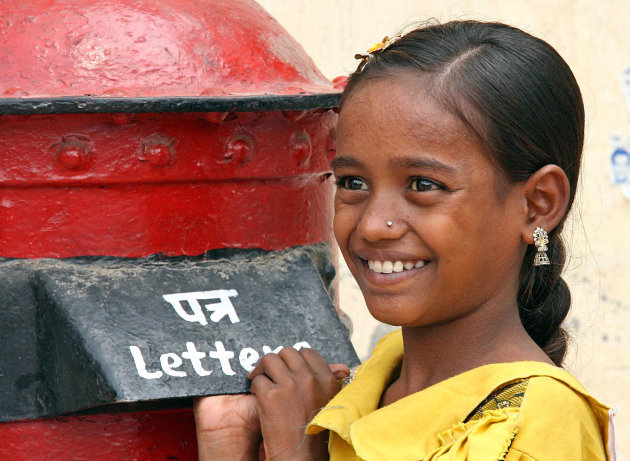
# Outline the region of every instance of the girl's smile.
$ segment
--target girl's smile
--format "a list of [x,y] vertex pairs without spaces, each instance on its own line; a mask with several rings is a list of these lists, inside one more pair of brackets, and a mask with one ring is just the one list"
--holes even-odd
[[422,87],[422,80],[404,75],[362,82],[343,103],[338,126],[338,150],[333,165],[337,185],[334,228],[340,248],[365,297],[368,308],[374,317],[386,323],[407,326],[425,326],[464,316],[485,306],[516,310],[516,290],[520,265],[526,246],[521,237],[524,205],[517,184],[511,184],[490,163],[477,136],[460,121],[434,101]]
[[400,261],[393,262],[391,261],[367,261],[363,260],[362,263],[364,274],[363,276],[373,285],[379,285],[383,287],[390,285],[397,284],[414,277],[428,264],[424,261],[419,261],[415,264],[411,262],[407,263],[407,267]]
[[426,265],[426,261],[422,261],[422,260],[415,262],[412,261],[404,262],[397,260],[393,262],[389,260],[384,261],[374,260],[368,260],[367,262],[369,270],[379,273],[385,274],[398,273],[411,270],[423,267]]

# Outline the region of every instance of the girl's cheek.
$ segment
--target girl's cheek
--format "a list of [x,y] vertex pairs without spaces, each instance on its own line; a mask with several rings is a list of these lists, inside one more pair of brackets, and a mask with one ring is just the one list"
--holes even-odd
[[343,208],[340,210],[336,210],[335,216],[333,220],[333,232],[336,239],[341,248],[343,247],[349,238],[349,236],[352,231],[352,221],[351,214],[344,211]]
[[342,237],[342,220],[339,214],[336,209],[334,220],[333,218],[333,233],[338,242]]

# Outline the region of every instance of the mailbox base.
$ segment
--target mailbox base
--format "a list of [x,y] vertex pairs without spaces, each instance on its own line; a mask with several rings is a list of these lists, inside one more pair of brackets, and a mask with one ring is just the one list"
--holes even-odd
[[62,459],[71,459],[77,461],[124,460],[129,461],[160,460],[197,461],[197,449],[194,420],[192,409],[185,408],[172,410],[62,417],[0,424],[0,459],[10,459],[14,461],[56,461]]

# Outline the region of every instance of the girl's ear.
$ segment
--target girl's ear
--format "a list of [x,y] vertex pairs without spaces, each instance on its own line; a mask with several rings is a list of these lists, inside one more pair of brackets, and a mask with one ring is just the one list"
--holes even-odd
[[533,244],[533,232],[536,227],[542,227],[548,232],[555,228],[565,215],[569,201],[570,187],[567,176],[559,166],[551,164],[543,167],[533,174],[524,184],[523,190],[526,201],[527,215],[524,227],[522,231],[522,239],[529,244]]

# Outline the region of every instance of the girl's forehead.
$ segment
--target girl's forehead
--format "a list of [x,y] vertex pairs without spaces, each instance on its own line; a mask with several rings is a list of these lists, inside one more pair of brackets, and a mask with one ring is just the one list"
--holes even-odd
[[480,143],[476,136],[462,121],[440,104],[432,94],[434,87],[426,83],[426,79],[415,79],[407,77],[390,77],[369,80],[352,89],[352,94],[346,95],[340,115],[338,129],[338,144],[341,151],[349,144],[367,144],[371,146],[418,146],[427,145],[453,146],[462,144],[479,146]]

